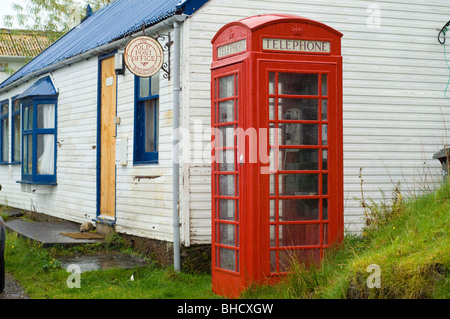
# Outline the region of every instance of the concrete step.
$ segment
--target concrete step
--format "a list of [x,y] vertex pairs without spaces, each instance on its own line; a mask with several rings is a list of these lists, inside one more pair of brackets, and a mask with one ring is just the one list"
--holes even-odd
[[61,234],[64,233],[78,233],[80,229],[80,225],[69,221],[47,222],[35,222],[22,219],[14,219],[6,222],[5,225],[8,229],[17,233],[22,236],[41,243],[45,248],[56,244],[61,245],[70,245],[94,243],[103,242],[103,239],[75,239]]

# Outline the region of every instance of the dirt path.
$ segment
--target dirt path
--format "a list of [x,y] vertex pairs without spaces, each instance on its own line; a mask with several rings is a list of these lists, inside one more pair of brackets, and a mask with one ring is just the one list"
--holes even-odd
[[6,273],[5,281],[5,290],[1,293],[0,294],[0,299],[29,299],[29,297],[24,293],[23,289],[10,274]]

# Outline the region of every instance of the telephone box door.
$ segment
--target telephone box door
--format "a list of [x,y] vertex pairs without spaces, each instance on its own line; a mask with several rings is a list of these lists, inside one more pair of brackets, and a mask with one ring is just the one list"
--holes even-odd
[[342,195],[341,182],[342,176],[341,151],[342,139],[340,121],[340,113],[337,74],[337,65],[333,63],[293,62],[261,62],[260,69],[263,81],[259,85],[262,109],[261,110],[262,121],[268,129],[269,163],[261,166],[261,171],[263,211],[267,211],[267,218],[262,219],[267,233],[261,235],[267,240],[262,253],[262,267],[268,275],[288,272],[293,261],[309,263],[314,262],[319,263],[325,248],[340,237],[339,228],[341,209],[339,205]]

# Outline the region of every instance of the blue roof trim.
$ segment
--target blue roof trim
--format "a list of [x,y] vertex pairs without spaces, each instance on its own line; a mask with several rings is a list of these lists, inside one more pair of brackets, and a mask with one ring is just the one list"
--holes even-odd
[[50,76],[47,76],[42,78],[37,81],[22,93],[16,97],[14,98],[17,99],[22,99],[24,98],[34,96],[32,97],[39,96],[53,96],[58,94],[50,78]]
[[208,0],[184,0],[179,3],[178,6],[184,6],[184,10],[183,13],[189,15],[193,14],[196,11],[204,5]]
[[0,89],[13,83],[23,77],[31,73],[40,71],[57,63],[91,50],[97,47],[110,43],[141,30],[143,22],[146,27],[153,25],[169,18],[175,15],[184,13],[190,15],[208,1],[206,0],[117,0],[92,13],[91,16],[69,31],[40,54],[2,83],[0,85]]

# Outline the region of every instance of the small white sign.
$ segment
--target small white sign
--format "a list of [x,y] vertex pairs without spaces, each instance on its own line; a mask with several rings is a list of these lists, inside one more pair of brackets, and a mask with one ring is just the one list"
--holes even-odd
[[106,79],[106,85],[107,87],[112,86],[114,82],[114,78],[112,76],[107,78]]
[[126,137],[116,138],[116,157],[115,161],[116,165],[120,165],[125,166],[127,165],[127,152],[128,138]]

